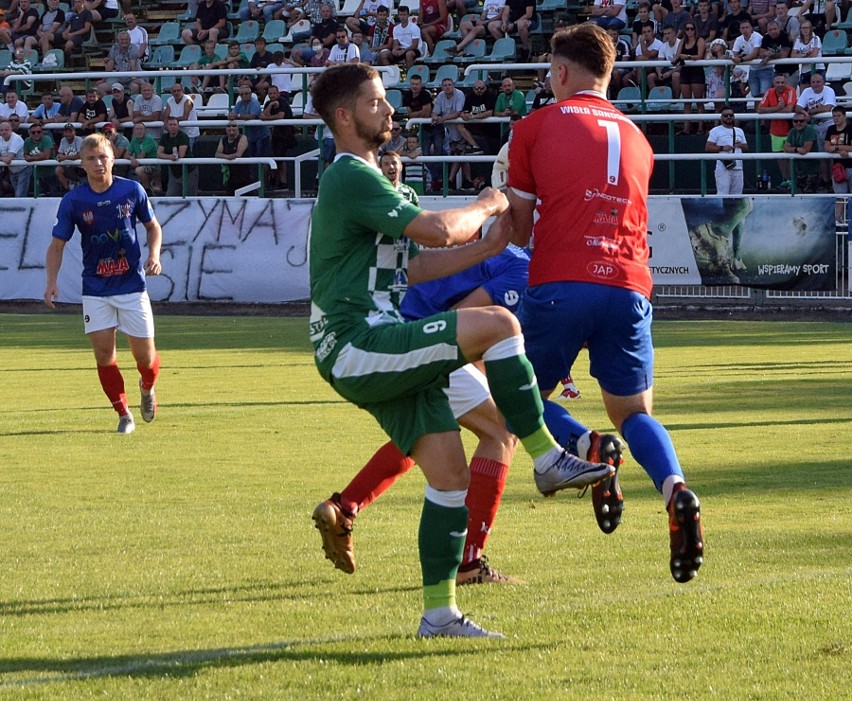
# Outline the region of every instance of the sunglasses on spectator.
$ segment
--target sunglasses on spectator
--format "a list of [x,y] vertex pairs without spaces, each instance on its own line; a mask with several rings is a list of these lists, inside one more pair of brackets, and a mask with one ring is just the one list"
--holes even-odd
[[804,123],[807,121],[804,119],[792,119],[793,123]]
[[735,114],[731,113],[724,113],[720,115],[723,118],[733,118]]
[[694,30],[697,28],[694,26],[685,26],[685,28],[684,29],[688,31],[691,30],[695,31]]

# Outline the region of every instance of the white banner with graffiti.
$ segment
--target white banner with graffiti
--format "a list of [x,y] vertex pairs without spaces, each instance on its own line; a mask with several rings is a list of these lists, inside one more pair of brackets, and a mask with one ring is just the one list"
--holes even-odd
[[[152,300],[164,302],[226,301],[231,302],[268,303],[308,298],[307,240],[313,200],[199,198],[190,200],[167,199],[151,200],[163,230],[162,261],[163,275],[147,279]],[[0,200],[0,299],[42,299],[45,285],[44,263],[59,199]],[[59,279],[60,302],[79,302],[81,298],[82,255],[77,234],[66,247]],[[144,227],[137,225],[140,240],[145,241]]]
[[[650,262],[655,284],[721,285],[736,284],[784,289],[834,289],[836,264],[833,197],[801,198],[770,197],[708,198],[653,197],[649,201]],[[151,298],[160,302],[213,302],[272,303],[306,299],[309,295],[307,248],[313,200],[199,198],[190,200],[162,199],[152,201],[165,236],[162,251],[163,275],[148,279]],[[42,299],[45,285],[44,261],[59,199],[0,199],[0,299]],[[77,234],[67,246],[59,280],[61,302],[79,302],[81,293],[81,253]],[[422,198],[421,204],[430,209],[456,207],[471,198]],[[139,235],[144,241],[144,228],[139,227]]]

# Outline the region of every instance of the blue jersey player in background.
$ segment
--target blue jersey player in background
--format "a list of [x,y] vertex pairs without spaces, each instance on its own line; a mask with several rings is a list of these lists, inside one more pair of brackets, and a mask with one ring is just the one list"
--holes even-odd
[[[154,341],[154,321],[145,279],[145,275],[159,275],[161,271],[160,254],[162,231],[143,188],[136,182],[113,176],[114,153],[111,143],[101,134],[93,134],[84,140],[80,154],[87,181],[65,195],[61,201],[46,258],[47,283],[43,299],[51,310],[60,295],[57,281],[65,246],[77,229],[80,233],[83,256],[83,306],[84,328],[93,346],[101,386],[119,416],[118,433],[127,434],[135,429],[134,418],[128,407],[123,378],[118,366],[116,350],[116,328],[126,335],[140,375],[141,414],[146,423],[155,419],[157,404],[154,390],[160,363]],[[147,231],[148,256],[144,261],[136,230],[137,219]]]

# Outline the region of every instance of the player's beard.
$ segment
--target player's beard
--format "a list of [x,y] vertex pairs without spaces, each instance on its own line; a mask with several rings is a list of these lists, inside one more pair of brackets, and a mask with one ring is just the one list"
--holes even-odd
[[389,140],[391,134],[390,127],[386,125],[382,125],[381,129],[373,129],[367,126],[366,124],[356,117],[355,122],[356,132],[359,138],[365,141],[371,148],[377,149]]

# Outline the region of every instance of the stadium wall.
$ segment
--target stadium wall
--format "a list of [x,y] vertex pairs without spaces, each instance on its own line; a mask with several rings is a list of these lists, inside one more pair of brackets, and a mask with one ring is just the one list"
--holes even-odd
[[[652,271],[658,295],[694,299],[723,297],[753,300],[773,297],[851,301],[846,237],[834,229],[834,196],[791,198],[771,195],[734,198],[651,197],[649,201],[649,239]],[[152,200],[164,232],[162,258],[164,275],[148,280],[152,299],[159,302],[280,303],[306,299],[309,295],[307,252],[313,199],[203,198],[187,199],[164,198]],[[44,288],[44,260],[59,200],[52,198],[0,200],[0,300],[42,300]],[[62,302],[80,302],[81,253],[79,244],[73,239],[67,250],[59,279]],[[735,269],[729,233],[736,224],[743,228],[741,257],[746,268]],[[441,209],[456,206],[473,198],[424,197],[421,201],[426,208]],[[590,190],[586,197],[599,205],[602,225],[614,214],[606,202]]]

